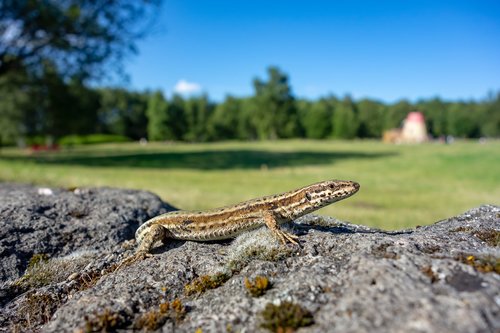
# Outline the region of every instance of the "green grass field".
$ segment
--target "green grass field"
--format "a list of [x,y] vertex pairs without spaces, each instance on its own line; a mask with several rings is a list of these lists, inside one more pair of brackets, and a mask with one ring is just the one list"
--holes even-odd
[[52,186],[70,187],[81,186],[112,186],[147,190],[156,193],[164,200],[181,209],[202,209],[219,207],[260,196],[282,192],[325,179],[357,180],[361,185],[360,192],[351,198],[322,209],[317,213],[332,216],[355,223],[392,229],[428,224],[485,203],[500,204],[500,141],[476,142],[459,142],[449,145],[433,143],[421,145],[388,145],[373,141],[325,141],[291,140],[268,142],[229,142],[206,144],[165,144],[155,143],[142,146],[137,143],[108,144],[78,147],[54,153],[34,153],[6,147],[0,151],[0,181],[24,182]]

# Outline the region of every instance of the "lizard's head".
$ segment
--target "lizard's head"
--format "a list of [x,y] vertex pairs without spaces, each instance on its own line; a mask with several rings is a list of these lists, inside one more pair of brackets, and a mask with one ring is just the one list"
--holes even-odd
[[304,195],[309,204],[317,209],[337,201],[342,200],[351,196],[359,190],[360,186],[357,182],[352,181],[334,180],[329,180],[310,185],[304,188]]

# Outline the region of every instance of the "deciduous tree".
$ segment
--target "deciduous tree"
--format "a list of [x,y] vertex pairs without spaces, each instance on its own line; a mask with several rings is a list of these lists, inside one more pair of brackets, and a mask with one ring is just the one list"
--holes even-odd
[[136,41],[143,36],[151,26],[151,21],[147,18],[154,18],[161,0],[141,0],[137,1],[117,0],[0,0],[0,76],[12,71],[26,70],[29,74],[40,73],[47,62],[52,64],[59,76],[66,78],[77,75],[81,78],[91,77],[95,78],[103,75],[107,65],[117,66],[126,55],[136,51]]

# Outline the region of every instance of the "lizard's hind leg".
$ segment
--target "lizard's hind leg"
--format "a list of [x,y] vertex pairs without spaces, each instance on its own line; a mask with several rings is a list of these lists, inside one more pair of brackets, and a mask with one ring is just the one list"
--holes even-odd
[[166,230],[162,225],[154,224],[149,227],[140,241],[139,248],[138,246],[137,253],[142,252],[150,254],[149,253],[153,246],[156,242],[165,239],[167,234]]
[[120,269],[123,267],[128,266],[137,261],[143,260],[148,257],[153,256],[150,252],[151,249],[156,242],[160,240],[164,241],[166,237],[166,229],[160,225],[155,224],[150,227],[145,234],[141,240],[138,248],[134,254],[124,259],[118,266],[115,271]]

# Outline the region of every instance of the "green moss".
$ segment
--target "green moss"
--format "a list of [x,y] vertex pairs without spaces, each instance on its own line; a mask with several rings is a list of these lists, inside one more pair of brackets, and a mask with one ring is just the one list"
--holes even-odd
[[106,308],[102,313],[96,313],[92,316],[84,316],[85,324],[85,332],[107,332],[114,331],[119,328],[124,328],[126,325],[125,318],[120,314]]
[[168,302],[164,302],[159,304],[159,312],[163,313],[167,313],[170,308],[170,303]]
[[172,319],[179,323],[185,317],[186,313],[186,308],[179,299],[176,299],[170,303],[168,302],[164,302],[159,304],[158,308],[147,312],[138,317],[135,321],[133,325],[134,329],[143,329],[149,331],[156,330],[163,326],[168,319]]
[[478,230],[473,232],[472,234],[478,238],[485,242],[490,246],[495,247],[499,247],[500,245],[500,231],[489,228],[485,228],[487,229]]
[[147,312],[143,314],[136,320],[134,324],[134,328],[139,329],[143,329],[149,331],[156,330],[160,328],[165,323],[168,318],[167,314],[161,312],[157,310],[153,310]]
[[30,293],[23,301],[17,311],[18,318],[23,318],[18,322],[22,328],[30,330],[37,326],[42,325],[50,321],[53,314],[62,303],[62,300],[55,295],[44,293]]
[[476,229],[469,227],[462,226],[457,228],[450,230],[450,232],[468,232],[472,235],[480,239],[485,242],[490,246],[495,247],[500,247],[500,231],[490,228],[480,229]]
[[195,279],[191,282],[185,285],[184,291],[186,295],[200,294],[206,291],[206,290],[213,289],[217,288],[226,282],[231,276],[225,273],[218,273],[214,275],[204,275],[199,277]]
[[179,321],[185,318],[186,312],[186,308],[179,299],[175,299],[175,300],[171,302],[171,308],[173,311],[175,316],[173,317],[177,320],[175,321]]
[[375,257],[379,258],[392,259],[399,259],[399,255],[396,253],[392,251],[388,251],[388,248],[394,244],[387,243],[386,243],[379,245],[372,248],[372,253]]
[[261,326],[273,332],[293,332],[296,328],[312,325],[314,322],[313,314],[299,305],[285,301],[279,305],[275,305],[271,303],[267,304],[265,308],[261,313],[263,320]]
[[[10,285],[10,291],[17,295],[26,291],[26,290],[38,288],[51,284],[65,281],[71,273],[81,270],[89,261],[92,256],[83,254],[61,258],[48,259],[47,254],[35,254],[29,261],[27,270],[23,276]],[[41,325],[49,321],[52,315],[67,299],[62,295],[55,295],[48,293],[28,293],[25,299],[19,309],[18,314],[19,318],[26,317],[26,323],[21,322],[21,327],[31,327],[34,325]],[[79,283],[74,284],[66,293],[69,293],[74,290],[82,290],[94,285],[102,275],[100,272],[95,271],[77,275],[75,280]]]
[[441,249],[440,246],[433,244],[425,244],[421,246],[419,246],[420,251],[427,254],[432,254],[440,250]]
[[461,226],[459,227],[458,227],[454,229],[449,230],[449,232],[468,232],[473,230],[473,228],[468,226]]
[[48,254],[35,254],[29,259],[28,266],[23,276],[18,279],[14,281],[13,286],[22,290],[26,290],[29,289],[43,286],[51,283],[54,279],[55,271],[51,269]]
[[429,277],[431,283],[434,283],[438,281],[438,277],[433,271],[431,266],[425,266],[421,268],[421,272],[428,277]]
[[[79,272],[92,260],[92,253],[85,253],[76,256],[74,255],[61,258],[54,258],[49,260],[46,255],[34,255],[30,261],[27,269],[24,275],[13,283],[12,287],[20,291],[41,287],[53,283],[58,283],[66,280],[72,273]],[[117,265],[112,265],[103,271],[87,271],[84,273],[79,273],[75,279],[78,283],[73,287],[80,291],[94,286],[100,278],[104,275],[114,271]]]
[[256,276],[253,282],[251,281],[245,277],[244,282],[245,287],[250,294],[254,297],[258,297],[264,295],[267,290],[271,288],[271,283],[270,283],[268,278],[264,276]]
[[43,253],[38,253],[40,254],[33,254],[33,256],[29,260],[27,269],[31,269],[37,265],[41,263],[46,262],[49,260],[49,256],[47,254]]
[[465,264],[472,266],[476,270],[480,272],[485,273],[493,272],[500,275],[500,258],[492,256],[476,257],[472,255],[467,255],[463,254],[455,258]]

